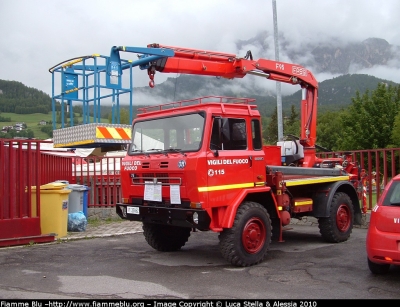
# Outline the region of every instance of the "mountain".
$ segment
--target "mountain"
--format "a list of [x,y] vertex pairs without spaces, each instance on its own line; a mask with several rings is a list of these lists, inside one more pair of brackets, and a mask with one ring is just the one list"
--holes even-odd
[[51,111],[51,107],[52,101],[50,96],[41,91],[37,89],[28,87],[21,83],[22,82],[0,80],[0,112],[5,112],[21,114],[43,113],[46,114]]
[[[368,89],[370,92],[376,89],[379,83],[383,83],[394,86],[398,85],[397,83],[387,80],[380,79],[372,76],[360,74],[348,74],[324,81],[319,84],[318,99],[319,100],[318,109],[320,113],[328,110],[335,111],[345,108],[351,103],[351,98],[355,97],[357,91],[363,95]],[[292,104],[299,107],[301,98],[301,91],[297,91],[296,93],[282,98],[283,102],[287,107],[286,109],[292,105]]]
[[[393,81],[377,78],[371,75],[362,74],[356,72],[379,67],[393,69],[400,68],[400,47],[389,44],[386,40],[378,38],[369,38],[359,42],[345,43],[337,38],[332,38],[326,43],[311,43],[300,45],[294,48],[282,33],[280,43],[283,57],[286,61],[304,66],[315,74],[321,73],[332,75],[332,79],[328,79],[319,83],[319,98],[320,112],[331,109],[335,110],[348,106],[357,91],[364,93],[367,89],[374,90],[380,82],[396,85]],[[269,115],[273,110],[276,104],[276,92],[275,83],[263,80],[259,77],[249,75],[242,79],[230,80],[206,76],[180,75],[179,77],[169,78],[161,84],[157,84],[155,88],[143,87],[135,89],[135,101],[141,104],[158,104],[166,102],[211,95],[252,97],[256,99],[263,113]],[[252,52],[254,58],[267,58],[270,53],[271,34],[267,32],[262,32],[247,40],[240,40],[236,42],[236,48],[244,55],[248,49]],[[301,91],[289,93],[282,92],[283,109],[289,109],[292,104],[299,105]]]
[[[375,66],[383,66],[394,65],[400,68],[400,46],[391,45],[386,40],[379,38],[368,38],[359,42],[344,43],[340,38],[331,37],[328,42],[319,42],[299,44],[295,49],[282,32],[279,36],[280,53],[283,57],[288,58],[288,62],[300,64],[310,70],[315,74],[324,72],[325,73],[345,75],[346,74],[353,74],[364,68],[371,68]],[[249,40],[239,40],[236,44],[238,50],[243,50],[250,46],[256,49],[260,54],[257,58],[266,56],[263,51],[271,49],[271,34],[266,31],[259,33]]]
[[[356,91],[363,93],[367,90],[373,91],[380,82],[396,85],[393,81],[380,79],[370,75],[354,73],[360,70],[377,67],[396,68],[400,60],[400,47],[391,45],[385,40],[378,38],[369,38],[360,42],[344,43],[337,39],[333,38],[327,43],[303,44],[295,47],[281,34],[280,41],[282,54],[290,62],[302,65],[314,73],[323,73],[337,76],[319,83],[319,112],[344,108],[351,103],[351,98],[355,96]],[[267,81],[259,77],[249,75],[239,80],[231,80],[206,76],[181,75],[176,77],[170,77],[165,82],[158,84],[153,88],[145,87],[138,87],[134,89],[134,99],[135,109],[141,105],[156,104],[205,96],[223,96],[255,98],[263,116],[271,115],[276,105],[276,93],[275,82]],[[51,97],[39,90],[27,87],[20,82],[0,80],[0,112],[9,112],[23,114],[51,112]],[[267,32],[262,32],[248,40],[239,40],[236,44],[237,50],[246,51],[249,47],[255,58],[266,58],[266,52],[272,48],[267,43],[271,41],[271,35]],[[282,101],[283,111],[289,110],[292,105],[299,106],[301,94],[300,89],[294,93],[293,86],[290,93],[286,94],[282,90]],[[109,113],[111,108],[102,105],[102,113]],[[254,56],[257,51],[258,57]]]
[[[247,90],[230,84],[236,80],[219,79],[201,76],[182,75],[176,78],[169,78],[164,82],[153,88],[145,87],[134,88],[134,112],[136,115],[136,109],[146,104],[146,101],[152,104],[159,104],[167,102],[182,100],[205,96],[222,96],[254,98],[263,116],[270,116],[275,109],[276,103],[276,96],[256,90]],[[378,84],[383,82],[389,85],[398,85],[392,81],[380,79],[372,76],[359,74],[348,74],[324,81],[319,84],[319,113],[338,110],[344,108],[350,104],[357,91],[363,94],[367,90],[374,91]],[[0,112],[6,112],[22,114],[38,113],[42,113],[46,114],[51,112],[51,97],[39,90],[27,87],[20,82],[0,80]],[[299,90],[291,95],[282,96],[282,106],[284,112],[289,112],[292,105],[299,107],[301,96],[301,90]],[[101,106],[102,116],[107,117],[106,113],[111,113],[111,108],[108,106]],[[136,97],[146,97],[139,106]]]
[[[239,86],[238,82],[243,82],[243,80],[234,80],[218,79],[210,77],[186,75],[182,75],[177,78],[168,78],[168,80],[152,88],[146,87],[136,88],[134,95],[143,95],[143,97],[153,97],[151,102],[155,104],[154,97],[158,97],[160,99],[157,104],[169,101],[173,101],[189,99],[194,97],[211,96],[220,96],[241,97],[254,98],[263,116],[270,116],[274,111],[276,104],[276,96],[269,93],[266,94],[258,89],[251,89]],[[367,90],[372,91],[376,89],[378,84],[383,82],[389,85],[398,85],[392,81],[380,79],[372,76],[361,74],[348,74],[324,81],[319,84],[319,112],[339,110],[348,106],[351,102],[351,98],[354,97],[357,91],[362,94]],[[299,90],[291,95],[282,96],[282,106],[284,112],[289,112],[292,104],[299,108],[301,99],[301,90]]]

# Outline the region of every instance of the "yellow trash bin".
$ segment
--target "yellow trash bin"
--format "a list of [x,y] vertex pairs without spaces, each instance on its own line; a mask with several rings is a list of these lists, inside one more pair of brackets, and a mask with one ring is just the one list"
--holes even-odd
[[[40,186],[40,216],[41,234],[55,234],[57,238],[65,237],[67,235],[68,215],[68,198],[71,191],[70,189],[64,189],[68,184],[53,182]],[[31,195],[32,205],[32,216],[36,216],[37,209],[36,208],[36,186],[33,186]]]

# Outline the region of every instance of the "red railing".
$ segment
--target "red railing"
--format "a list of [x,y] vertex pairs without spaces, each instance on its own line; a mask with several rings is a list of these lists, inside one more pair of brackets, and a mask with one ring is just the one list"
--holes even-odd
[[[77,157],[63,157],[47,152],[41,152],[38,144],[46,141],[7,140],[1,140],[0,155],[1,166],[0,173],[0,197],[3,203],[0,207],[0,219],[7,218],[11,215],[22,216],[30,216],[30,187],[60,180],[65,180],[77,184],[88,186],[87,197],[87,207],[114,207],[116,203],[121,201],[121,192],[120,169],[121,156],[107,157],[90,156],[85,158]],[[379,198],[383,188],[395,174],[400,173],[400,148],[393,148],[389,149],[359,150],[351,151],[353,161],[357,161],[361,169],[365,170],[365,181],[368,209],[372,209],[375,200]],[[344,154],[344,152],[317,153],[320,158],[333,157]],[[16,204],[22,204],[21,207],[15,208]],[[39,204],[39,196],[37,195],[37,201]]]
[[[400,148],[390,148],[386,149],[358,150],[351,151],[353,161],[356,161],[359,165],[361,170],[365,170],[365,182],[364,180],[367,196],[367,209],[371,210],[375,204],[374,202],[380,197],[384,187],[395,175],[400,173]],[[345,152],[318,153],[318,157],[324,158],[342,156]]]
[[[68,180],[72,180],[71,158],[49,155],[41,152],[40,145],[44,141],[28,140],[16,140],[0,139],[0,239],[33,236],[37,236],[41,234],[40,229],[40,193],[36,193],[35,188],[43,184],[51,182],[61,178]],[[35,203],[35,208],[32,208],[32,203]]]
[[[95,156],[83,158],[74,158],[73,183],[85,185],[90,188],[88,198],[88,207],[113,207],[116,203],[121,201],[121,185],[119,173],[121,157],[100,157]],[[372,209],[374,202],[381,195],[383,188],[389,181],[393,177],[400,172],[400,148],[392,148],[390,149],[359,150],[351,151],[353,160],[359,164],[360,170],[364,170],[366,175],[364,181],[367,197],[367,209]],[[345,152],[332,152],[328,153],[318,153],[317,155],[322,158],[342,156]]]
[[85,158],[73,158],[73,183],[87,186],[89,188],[88,193],[88,207],[113,207],[117,203],[121,201],[120,163],[122,157],[106,157],[90,156]]

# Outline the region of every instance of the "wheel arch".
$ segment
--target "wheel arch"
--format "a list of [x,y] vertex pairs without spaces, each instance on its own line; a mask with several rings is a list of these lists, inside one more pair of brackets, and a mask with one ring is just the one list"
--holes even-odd
[[329,217],[330,212],[330,208],[332,201],[333,196],[338,192],[343,192],[349,196],[353,205],[354,211],[354,224],[361,225],[361,219],[362,215],[358,196],[356,191],[354,187],[350,182],[344,181],[338,181],[321,186],[316,192],[313,197],[313,213],[314,217]]
[[268,212],[272,220],[279,217],[279,213],[277,209],[276,201],[273,195],[270,187],[264,187],[262,188],[255,188],[243,190],[240,194],[236,199],[226,210],[222,224],[222,228],[232,228],[239,205],[245,201],[250,201],[258,203],[264,207]]

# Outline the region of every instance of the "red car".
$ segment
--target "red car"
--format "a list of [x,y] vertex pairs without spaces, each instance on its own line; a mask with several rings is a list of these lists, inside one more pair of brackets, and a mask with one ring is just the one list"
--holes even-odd
[[368,228],[366,240],[366,248],[368,260],[368,265],[371,272],[375,274],[383,274],[388,272],[391,265],[400,265],[400,174],[392,179],[386,186],[381,196],[371,212],[369,228]]

